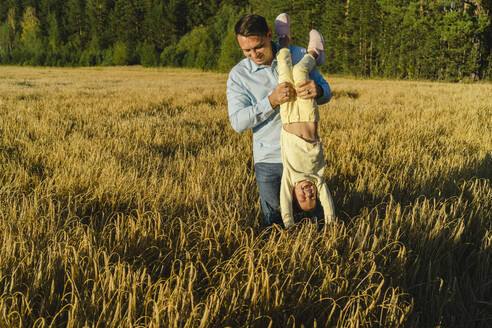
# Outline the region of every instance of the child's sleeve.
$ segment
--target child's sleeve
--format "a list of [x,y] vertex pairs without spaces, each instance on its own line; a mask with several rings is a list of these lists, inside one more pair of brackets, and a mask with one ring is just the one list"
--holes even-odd
[[288,228],[294,224],[293,214],[292,199],[292,187],[289,181],[288,174],[284,169],[282,176],[280,191],[280,206],[282,219],[284,224],[285,228]]
[[325,223],[328,224],[334,223],[335,219],[335,215],[334,204],[332,196],[326,184],[323,179],[320,185],[319,192],[319,198],[322,208],[323,206],[324,217]]

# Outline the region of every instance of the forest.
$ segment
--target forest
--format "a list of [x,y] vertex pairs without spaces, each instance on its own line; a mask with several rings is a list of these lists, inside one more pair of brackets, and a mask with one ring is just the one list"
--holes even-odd
[[422,79],[466,82],[492,79],[492,0],[268,0],[0,0],[0,65],[58,66],[92,66],[129,65],[190,67],[207,70],[228,72],[242,57],[233,32],[233,26],[241,15],[253,12],[265,16],[270,26],[278,13],[287,12],[291,17],[293,44],[306,46],[309,29],[316,28],[323,33],[326,43],[327,61],[321,69],[324,73],[356,76],[407,79]]

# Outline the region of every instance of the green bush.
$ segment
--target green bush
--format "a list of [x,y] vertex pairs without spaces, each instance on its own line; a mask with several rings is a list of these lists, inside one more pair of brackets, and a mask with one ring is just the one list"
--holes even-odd
[[86,50],[82,52],[79,63],[83,66],[93,66],[98,65],[101,61],[101,56],[100,52],[94,49],[86,49]]
[[101,65],[106,66],[114,65],[113,64],[113,50],[112,48],[108,48],[108,49],[102,51],[102,60]]
[[178,53],[183,53],[183,60],[181,64],[186,67],[192,67],[204,69],[210,69],[216,67],[217,59],[217,50],[210,35],[214,32],[209,27],[199,26],[181,38],[176,47]]
[[242,52],[237,43],[235,34],[232,28],[224,39],[220,49],[220,54],[218,62],[218,68],[222,71],[227,72],[243,58]]
[[148,42],[144,42],[144,43],[139,45],[138,50],[139,57],[140,61],[140,64],[146,67],[156,66],[158,63],[158,57],[154,44]]
[[112,63],[115,65],[128,65],[130,61],[130,56],[129,51],[127,46],[124,42],[120,41],[117,41],[114,45],[113,50]]
[[160,62],[162,66],[181,66],[182,61],[183,59],[184,53],[180,52],[178,52],[176,45],[173,44],[163,49],[160,56]]

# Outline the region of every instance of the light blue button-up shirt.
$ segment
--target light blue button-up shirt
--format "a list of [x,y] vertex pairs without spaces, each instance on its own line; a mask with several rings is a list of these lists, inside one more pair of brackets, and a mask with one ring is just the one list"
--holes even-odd
[[[272,108],[268,97],[278,84],[277,61],[273,60],[272,65],[259,65],[244,57],[231,71],[228,78],[227,85],[228,112],[231,126],[236,131],[240,133],[249,129],[253,130],[253,154],[255,163],[281,163],[281,156],[280,135],[282,124],[279,112],[280,106]],[[309,75],[312,80],[323,89],[323,96],[317,99],[317,104],[323,104],[329,101],[332,93],[328,84],[316,68]],[[300,61],[306,53],[306,49],[299,47],[290,47],[293,65]]]

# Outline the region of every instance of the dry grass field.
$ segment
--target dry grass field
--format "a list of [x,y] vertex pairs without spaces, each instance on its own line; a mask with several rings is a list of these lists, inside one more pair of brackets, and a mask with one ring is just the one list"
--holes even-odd
[[0,67],[0,327],[439,327],[490,327],[492,316],[492,84],[452,84],[410,81],[367,80],[327,77],[334,93],[331,102],[321,107],[320,133],[324,144],[327,183],[333,194],[340,223],[320,230],[309,222],[301,222],[294,231],[262,230],[252,157],[250,133],[236,134],[229,125],[225,89],[227,75],[179,69],[109,68],[72,69]]

